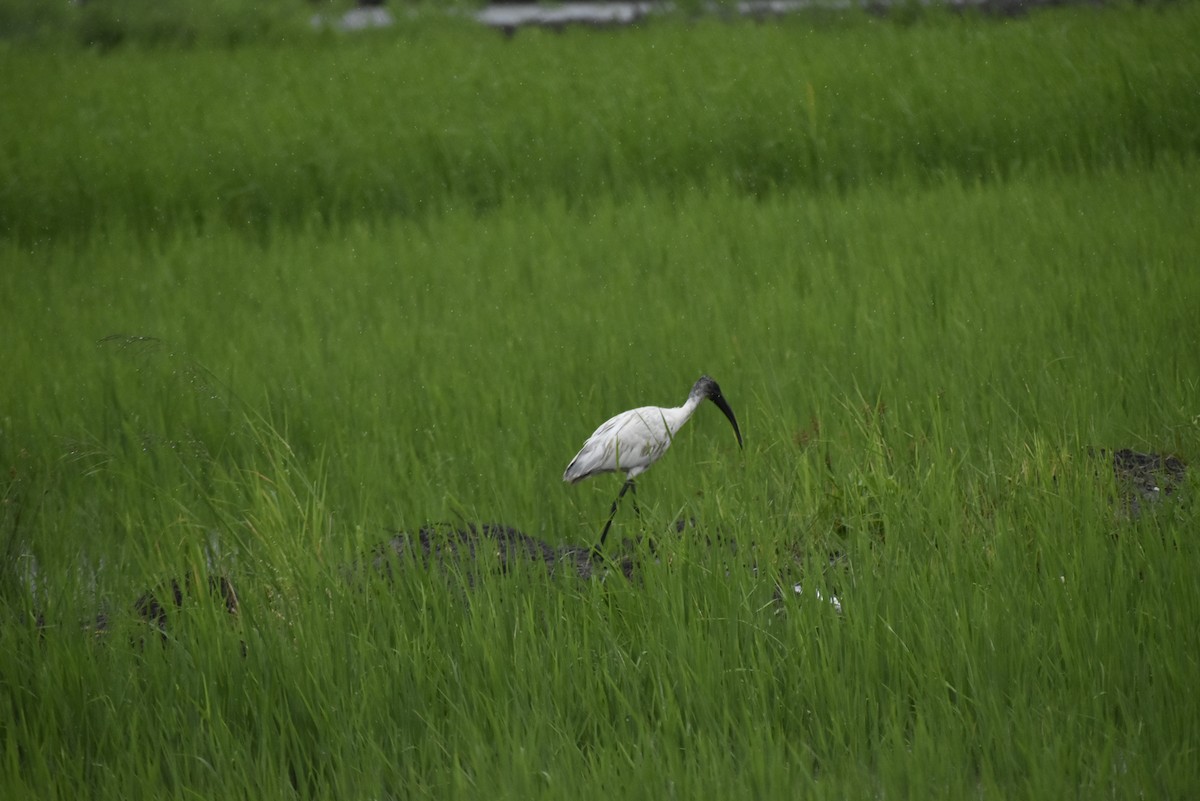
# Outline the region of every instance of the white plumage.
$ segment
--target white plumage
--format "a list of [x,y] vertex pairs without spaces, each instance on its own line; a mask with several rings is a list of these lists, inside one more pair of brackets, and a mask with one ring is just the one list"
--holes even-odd
[[588,439],[563,474],[563,480],[573,484],[593,475],[617,471],[626,473],[627,479],[614,503],[599,542],[603,544],[620,500],[629,488],[635,491],[634,478],[644,472],[666,452],[678,432],[704,400],[710,400],[720,408],[732,425],[740,447],[743,441],[733,411],[725,400],[717,383],[707,376],[702,376],[694,385],[683,406],[669,408],[646,406],[622,412],[603,423]]
[[594,432],[564,472],[563,481],[576,483],[590,476],[606,472],[623,471],[631,479],[642,473],[658,460],[670,445],[679,428],[688,420],[703,398],[692,395],[684,406],[673,408],[647,406],[625,411],[609,419]]

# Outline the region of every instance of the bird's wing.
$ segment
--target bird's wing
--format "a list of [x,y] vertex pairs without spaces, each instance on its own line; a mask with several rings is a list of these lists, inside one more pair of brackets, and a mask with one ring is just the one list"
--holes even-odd
[[564,481],[574,483],[587,477],[599,473],[616,470],[617,433],[623,421],[624,413],[607,420],[591,435],[567,468],[563,476]]
[[663,417],[663,410],[656,407],[640,407],[614,416],[601,425],[589,438],[564,473],[564,480],[573,483],[594,474],[619,470],[640,472],[654,462],[669,446],[673,433]]

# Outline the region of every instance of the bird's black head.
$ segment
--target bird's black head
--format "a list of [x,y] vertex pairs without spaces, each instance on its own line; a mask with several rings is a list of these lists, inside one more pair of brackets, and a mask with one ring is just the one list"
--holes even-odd
[[690,395],[708,399],[718,406],[732,425],[740,447],[744,447],[739,427],[734,414],[724,397],[719,386],[716,381],[706,375],[700,377],[693,387]]

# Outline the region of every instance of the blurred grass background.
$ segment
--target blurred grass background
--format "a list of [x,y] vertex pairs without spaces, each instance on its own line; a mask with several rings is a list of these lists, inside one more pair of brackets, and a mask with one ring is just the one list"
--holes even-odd
[[1036,22],[940,17],[933,24],[906,27],[871,18],[821,22],[803,16],[767,25],[746,22],[646,23],[646,30],[523,32],[510,42],[465,20],[412,22],[360,39],[305,37],[301,65],[292,46],[91,51],[5,48],[0,66],[11,78],[0,91],[0,111],[24,124],[5,127],[0,144],[0,229],[24,240],[37,240],[129,220],[143,233],[218,219],[259,233],[275,223],[299,225],[415,217],[456,209],[487,211],[511,199],[560,202],[577,209],[602,196],[629,202],[641,192],[672,193],[715,185],[756,196],[789,191],[840,193],[860,187],[1002,180],[1013,174],[1074,174],[1195,153],[1197,147],[1195,22],[1189,10],[1118,8],[1080,14],[1077,9],[1039,14]]

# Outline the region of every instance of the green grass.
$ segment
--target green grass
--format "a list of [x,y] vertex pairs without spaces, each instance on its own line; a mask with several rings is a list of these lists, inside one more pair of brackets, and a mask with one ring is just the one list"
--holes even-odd
[[[0,129],[0,315],[6,336],[0,387],[0,607],[0,797],[327,798],[1190,798],[1200,786],[1195,481],[1136,521],[1122,514],[1111,472],[1088,446],[1198,455],[1199,206],[1192,7],[1044,13],[1016,23],[930,19],[906,28],[858,19],[761,27],[666,24],[596,35],[496,37],[436,24],[364,40],[328,40],[317,51],[279,46],[97,53],[13,48],[0,52],[4,75],[43,76],[0,86],[2,116],[29,122]],[[392,531],[435,521],[502,521],[553,543],[591,543],[620,484],[615,476],[570,487],[558,480],[571,455],[604,417],[637,403],[678,404],[702,371],[719,379],[747,438],[741,453],[721,416],[702,408],[666,457],[639,481],[642,523],[622,509],[614,536],[655,535],[664,559],[645,563],[639,581],[578,582],[525,565],[511,572],[406,568],[401,581],[346,582],[346,568]],[[202,593],[176,613],[165,645],[130,609],[144,589],[217,570],[233,578],[242,606],[236,621]],[[803,583],[807,595],[772,603],[775,581]],[[595,81],[616,62],[627,75],[610,93]],[[103,609],[112,628],[102,637],[81,628]],[[811,592],[839,593],[841,616]],[[718,533],[741,547],[707,547]]]
[[404,25],[380,40],[305,39],[297,46],[101,52],[0,50],[0,115],[23,122],[0,131],[0,231],[33,242],[131,220],[139,231],[189,227],[215,218],[259,233],[280,222],[302,226],[409,217],[456,209],[492,211],[513,198],[583,207],[600,196],[635,202],[640,192],[673,193],[716,185],[759,196],[778,191],[838,192],[882,184],[992,181],[1023,173],[1063,174],[1147,163],[1200,150],[1198,91],[1200,19],[1191,9],[1051,13],[1016,23],[948,19],[913,28],[857,19],[820,23],[806,16],[772,25],[703,22],[599,33],[524,31],[511,41],[463,21]]

